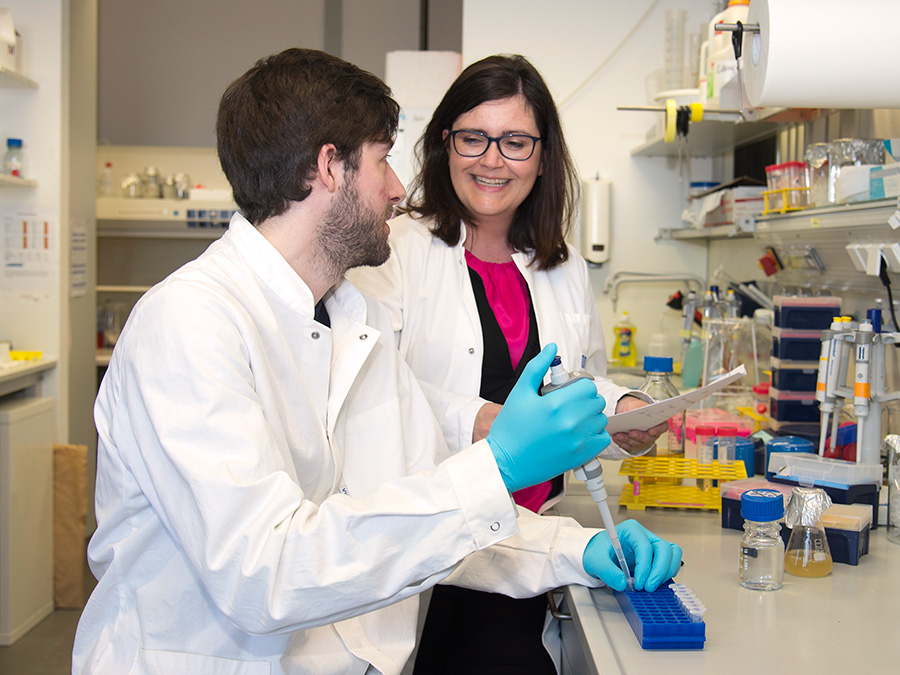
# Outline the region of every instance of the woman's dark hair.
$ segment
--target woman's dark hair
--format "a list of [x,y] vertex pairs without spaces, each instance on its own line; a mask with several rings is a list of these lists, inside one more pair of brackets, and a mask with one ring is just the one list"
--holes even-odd
[[260,60],[246,73],[231,84],[221,98],[216,125],[218,156],[224,172],[232,187],[235,200],[247,219],[255,225],[286,211],[292,202],[304,200],[310,193],[309,179],[314,175],[319,149],[326,144],[335,144],[339,158],[352,170],[357,169],[362,145],[367,142],[392,142],[397,130],[399,108],[386,84],[374,75],[338,58],[317,50],[292,48]]
[[506,99],[521,93],[533,111],[541,140],[539,144],[543,170],[530,193],[517,210],[508,235],[508,242],[516,250],[534,252],[534,263],[539,270],[550,269],[569,258],[564,238],[574,215],[578,191],[577,176],[564,139],[557,109],[546,83],[531,63],[521,55],[493,55],[468,66],[448,89],[417,144],[417,152],[422,170],[411,183],[406,210],[434,219],[433,234],[452,247],[460,241],[460,220],[473,224],[473,218],[454,191],[449,172],[450,144],[442,137],[459,116],[486,102]]

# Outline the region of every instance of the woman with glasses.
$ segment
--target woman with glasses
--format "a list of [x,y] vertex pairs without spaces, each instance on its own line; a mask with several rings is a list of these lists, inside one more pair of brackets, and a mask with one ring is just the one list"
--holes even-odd
[[[525,364],[547,343],[555,342],[566,370],[587,370],[593,374],[609,415],[647,404],[641,395],[613,384],[605,377],[607,356],[603,332],[584,261],[563,238],[576,209],[578,180],[563,137],[556,106],[542,77],[523,56],[491,56],[467,67],[446,92],[418,144],[422,170],[413,181],[404,214],[390,221],[392,256],[379,268],[358,268],[349,276],[358,287],[382,300],[389,309],[399,349],[423,385],[453,452],[484,438]],[[544,647],[540,639],[548,609],[545,598],[516,599],[439,584],[434,589],[416,662],[416,673],[521,674],[557,672],[548,652],[558,656],[558,635]],[[541,514],[563,497],[563,476],[512,495],[518,505]],[[614,459],[645,451],[666,427],[662,425],[649,430],[617,434],[603,456]]]

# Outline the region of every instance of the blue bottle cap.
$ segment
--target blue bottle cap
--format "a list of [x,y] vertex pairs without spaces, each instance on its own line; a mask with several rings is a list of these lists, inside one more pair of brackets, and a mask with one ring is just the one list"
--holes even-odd
[[672,357],[651,356],[644,356],[643,368],[645,372],[658,372],[671,373],[673,370],[673,361]]
[[11,148],[15,147],[16,148],[22,148],[22,140],[15,138],[8,138],[7,143],[7,147]]
[[761,489],[753,489],[743,493],[741,497],[741,516],[746,520],[758,522],[768,522],[778,520],[784,516],[784,502],[782,493],[775,490]]

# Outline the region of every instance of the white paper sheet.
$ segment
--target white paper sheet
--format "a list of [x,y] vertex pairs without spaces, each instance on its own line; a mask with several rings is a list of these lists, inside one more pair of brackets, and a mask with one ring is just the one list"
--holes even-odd
[[708,385],[690,392],[643,407],[609,417],[606,429],[609,434],[629,431],[635,429],[646,430],[689,408],[738,379],[746,375],[745,365],[741,365]]

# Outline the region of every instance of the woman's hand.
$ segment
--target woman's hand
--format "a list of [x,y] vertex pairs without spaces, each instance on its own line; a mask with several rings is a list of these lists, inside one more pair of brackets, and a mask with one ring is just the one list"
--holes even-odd
[[476,415],[473,429],[472,440],[472,444],[487,437],[493,422],[502,408],[500,404],[488,402],[481,407]]
[[[634,430],[612,434],[612,440],[622,449],[631,454],[642,451],[652,445],[668,428],[668,421],[645,430]],[[647,402],[635,396],[627,395],[621,397],[617,403],[616,410],[617,414],[625,412],[649,405]]]

